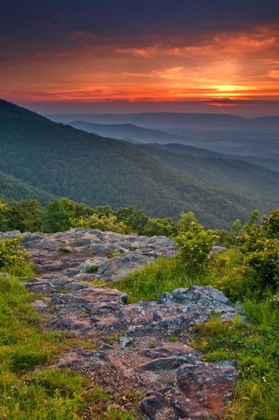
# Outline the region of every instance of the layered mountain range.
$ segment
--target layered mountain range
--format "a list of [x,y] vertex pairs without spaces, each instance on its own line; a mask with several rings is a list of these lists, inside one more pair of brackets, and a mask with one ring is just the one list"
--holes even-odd
[[[152,217],[178,217],[181,211],[193,211],[201,222],[207,226],[218,227],[225,227],[237,218],[246,219],[251,211],[257,207],[264,212],[276,207],[279,188],[276,182],[279,173],[260,166],[222,156],[207,150],[173,144],[164,146],[131,144],[127,142],[92,134],[60,123],[56,123],[35,113],[5,101],[0,101],[0,146],[1,150],[0,165],[0,194],[7,199],[36,198],[44,204],[55,196],[64,197],[93,206],[108,204],[115,208],[129,206],[141,208]],[[178,135],[174,135],[177,144]],[[161,143],[166,143],[167,137]],[[264,159],[269,162],[270,157]]]

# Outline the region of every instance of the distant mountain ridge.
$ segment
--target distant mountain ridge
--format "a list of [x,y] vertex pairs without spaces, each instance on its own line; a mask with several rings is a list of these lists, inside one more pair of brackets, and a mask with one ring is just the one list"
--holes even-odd
[[147,128],[155,128],[166,127],[175,125],[180,127],[205,129],[210,128],[216,129],[220,128],[243,129],[279,129],[279,116],[262,117],[250,119],[229,114],[214,114],[192,113],[173,113],[169,112],[159,113],[152,113],[124,114],[50,114],[45,117],[57,122],[69,123],[76,120],[81,121],[102,124],[132,124]]
[[[264,117],[251,120],[230,115],[208,114],[149,113],[151,114],[127,114],[87,115],[81,116],[85,120],[72,122],[70,117],[66,115],[53,118],[64,123],[67,122],[75,127],[88,132],[94,132],[106,137],[124,139],[132,143],[138,142],[143,143],[178,143],[212,151],[223,154],[256,157],[279,160],[279,117]],[[265,165],[271,169],[275,169],[278,164],[266,161]],[[86,118],[90,121],[85,122]]]
[[152,141],[165,143],[182,141],[185,139],[183,137],[173,134],[169,134],[162,131],[150,129],[139,127],[133,124],[125,123],[127,124],[106,124],[88,123],[81,121],[74,121],[67,124],[77,129],[80,129],[90,133],[94,133],[104,137],[108,137],[123,140],[128,139],[132,139],[139,142],[145,143],[154,142]]

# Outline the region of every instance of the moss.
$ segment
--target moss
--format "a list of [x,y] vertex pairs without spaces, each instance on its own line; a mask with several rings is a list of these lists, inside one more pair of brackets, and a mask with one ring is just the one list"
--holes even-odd
[[98,265],[92,265],[89,269],[89,273],[94,273],[98,271],[99,267]]

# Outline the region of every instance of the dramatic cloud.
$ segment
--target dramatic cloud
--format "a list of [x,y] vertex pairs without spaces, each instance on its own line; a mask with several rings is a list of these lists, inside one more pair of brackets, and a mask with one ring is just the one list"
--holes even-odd
[[123,101],[154,104],[153,109],[159,109],[160,104],[176,104],[175,109],[185,109],[187,101],[200,110],[211,110],[231,107],[246,108],[248,104],[251,110],[265,106],[279,114],[279,6],[276,1],[242,0],[226,1],[218,0],[190,2],[186,1],[143,0],[139,2],[107,0],[99,4],[91,1],[51,1],[39,2],[24,0],[17,4],[5,2],[0,7],[0,95],[5,99],[27,104],[52,103],[115,103],[117,113],[117,105]]

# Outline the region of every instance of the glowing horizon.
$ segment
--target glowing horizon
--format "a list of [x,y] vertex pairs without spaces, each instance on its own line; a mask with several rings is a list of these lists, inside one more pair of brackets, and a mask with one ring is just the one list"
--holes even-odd
[[219,24],[208,29],[203,21],[200,31],[193,27],[172,27],[160,32],[158,28],[154,26],[143,34],[129,36],[122,33],[118,36],[107,34],[102,36],[93,30],[71,28],[66,31],[56,27],[51,43],[44,39],[14,39],[8,34],[3,44],[4,56],[0,62],[0,97],[13,102],[32,105],[53,103],[88,104],[124,101],[131,104],[149,103],[155,106],[159,103],[199,103],[215,108],[237,107],[267,102],[279,116],[279,27],[274,23],[251,23],[244,25],[235,24],[234,28]]

